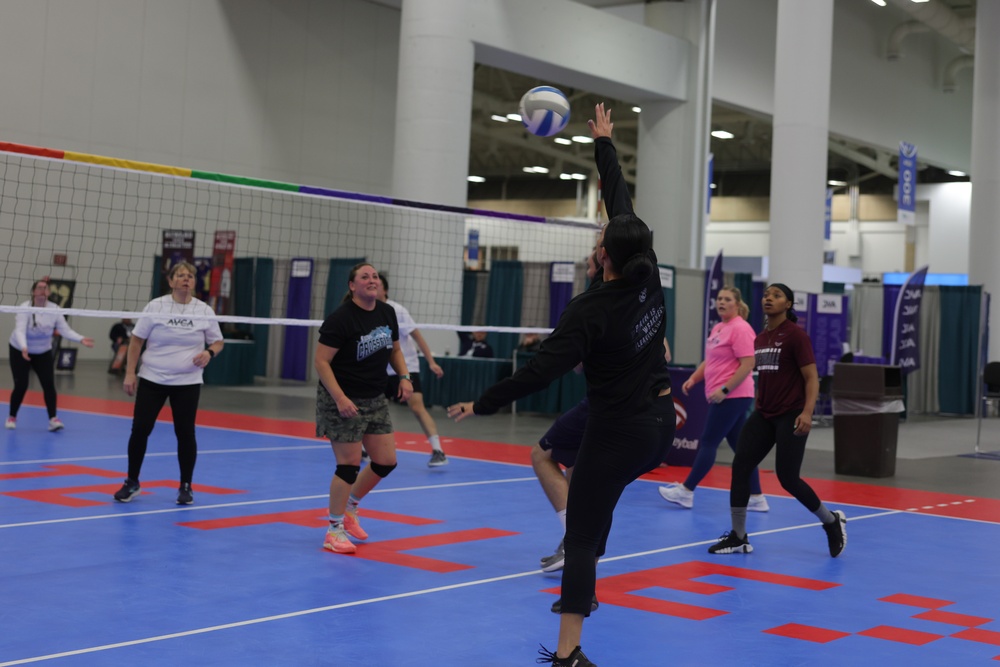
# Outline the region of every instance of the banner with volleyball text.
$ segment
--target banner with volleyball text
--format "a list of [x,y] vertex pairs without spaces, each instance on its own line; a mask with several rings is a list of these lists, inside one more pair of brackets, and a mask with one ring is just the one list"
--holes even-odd
[[715,325],[722,321],[716,309],[716,301],[723,282],[723,253],[721,249],[714,259],[707,273],[704,293],[705,305],[703,324],[703,335],[702,339],[703,345]]
[[904,375],[920,368],[919,324],[924,284],[929,267],[925,265],[910,275],[900,290],[895,305],[892,332],[893,337],[890,352],[890,365],[899,365]]

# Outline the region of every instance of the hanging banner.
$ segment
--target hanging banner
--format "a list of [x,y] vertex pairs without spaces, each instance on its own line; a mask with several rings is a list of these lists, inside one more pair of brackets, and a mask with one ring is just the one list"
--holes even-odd
[[898,164],[898,196],[897,219],[900,224],[915,225],[915,217],[917,165],[917,149],[915,145],[900,141]]
[[214,238],[211,277],[209,292],[209,304],[217,314],[226,314],[229,302],[232,296],[232,279],[234,267],[234,256],[236,231],[216,231]]
[[161,294],[167,294],[170,290],[167,280],[167,275],[172,267],[176,264],[183,261],[193,263],[194,254],[195,230],[162,230],[162,255],[160,290]]
[[814,297],[814,307],[810,317],[808,333],[811,339],[819,376],[823,377],[833,374],[833,366],[844,354],[844,345],[848,340],[847,330],[848,324],[848,297],[837,294],[819,294]]
[[815,295],[804,292],[795,291],[794,294],[794,301],[793,308],[798,318],[796,324],[808,333],[810,330],[810,319],[812,308],[815,303]]
[[899,365],[904,375],[920,368],[919,327],[919,313],[928,266],[924,266],[909,277],[902,287],[897,298],[892,329],[893,341],[890,350],[890,365]]
[[[286,317],[290,319],[309,319],[311,312],[311,292],[314,270],[314,261],[309,258],[292,258],[290,265],[286,310]],[[304,381],[308,379],[308,356],[310,328],[303,326],[288,326],[285,331],[282,363],[281,378]]]
[[467,252],[467,268],[471,270],[480,270],[479,255],[479,231],[475,229],[470,229],[468,233]]
[[706,276],[705,291],[705,303],[703,335],[702,339],[703,345],[712,329],[717,324],[722,320],[718,314],[715,303],[723,281],[723,253],[721,249],[714,259]]
[[553,262],[550,266],[550,303],[549,326],[554,328],[567,304],[572,299],[574,280],[576,268],[573,262]]
[[828,241],[831,239],[832,214],[832,206],[833,188],[827,188],[826,191],[825,206],[824,229],[824,239]]

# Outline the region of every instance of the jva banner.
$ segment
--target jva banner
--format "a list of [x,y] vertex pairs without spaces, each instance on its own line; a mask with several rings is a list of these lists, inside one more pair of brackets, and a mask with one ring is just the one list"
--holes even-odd
[[195,230],[162,230],[162,256],[160,294],[167,294],[170,290],[166,277],[170,270],[174,265],[183,261],[192,263],[194,254]]
[[235,241],[236,231],[216,231],[214,239],[210,285],[209,291],[210,297],[209,304],[217,314],[227,314],[229,300],[232,295]]
[[705,308],[704,319],[703,342],[706,340],[713,327],[721,321],[721,317],[718,314],[715,303],[722,285],[723,277],[722,263],[723,265],[723,253],[721,249],[713,261],[710,269],[707,274],[705,292]]
[[917,149],[915,145],[900,141],[898,164],[898,196],[897,219],[900,224],[915,225],[915,200],[917,160]]
[[891,348],[890,364],[900,366],[903,375],[919,369],[920,365],[919,332],[919,313],[928,266],[924,266],[909,277],[900,290],[896,303],[893,321],[893,340]]

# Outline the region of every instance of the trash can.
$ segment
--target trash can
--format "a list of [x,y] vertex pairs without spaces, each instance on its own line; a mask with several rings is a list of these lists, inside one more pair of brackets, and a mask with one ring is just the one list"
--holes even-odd
[[893,476],[895,472],[899,415],[904,410],[901,368],[897,366],[847,363],[837,363],[834,368],[831,395],[833,408],[835,468],[837,474],[879,478]]

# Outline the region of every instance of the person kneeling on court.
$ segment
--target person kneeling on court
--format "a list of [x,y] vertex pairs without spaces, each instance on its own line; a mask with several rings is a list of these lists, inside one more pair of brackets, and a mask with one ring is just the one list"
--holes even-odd
[[[384,395],[388,380],[385,367],[389,363],[399,376],[398,398],[402,401],[409,399],[413,389],[399,342],[399,329],[395,309],[378,299],[381,284],[378,273],[370,264],[362,263],[352,268],[348,281],[348,291],[340,307],[327,317],[320,329],[314,363],[319,379],[316,411],[317,437],[329,437],[336,460],[336,468],[329,488],[329,526],[323,545],[325,549],[338,553],[350,554],[357,550],[347,535],[364,541],[368,536],[358,521],[358,504],[397,464],[393,428],[388,410],[388,401]],[[368,452],[371,463],[361,472],[362,446]]]

